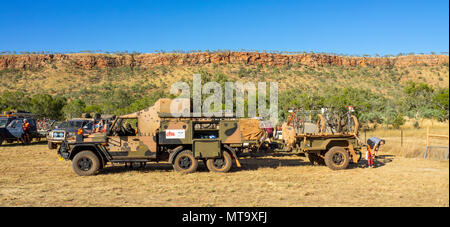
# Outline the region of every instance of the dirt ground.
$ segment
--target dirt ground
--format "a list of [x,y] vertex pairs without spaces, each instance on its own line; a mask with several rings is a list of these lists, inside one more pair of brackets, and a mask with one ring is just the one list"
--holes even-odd
[[406,158],[381,152],[375,169],[364,168],[365,161],[351,165],[348,170],[334,171],[324,166],[311,166],[305,157],[280,154],[266,157],[244,158],[240,161],[244,168],[234,167],[230,173],[223,174],[209,173],[203,164],[199,164],[199,172],[187,175],[176,173],[168,163],[150,164],[143,168],[126,169],[123,165],[113,166],[109,165],[96,176],[79,177],[72,171],[71,162],[58,160],[56,150],[49,150],[45,142],[26,146],[14,144],[0,146],[0,206],[283,206],[358,206],[449,206],[449,161],[426,160],[419,158]]

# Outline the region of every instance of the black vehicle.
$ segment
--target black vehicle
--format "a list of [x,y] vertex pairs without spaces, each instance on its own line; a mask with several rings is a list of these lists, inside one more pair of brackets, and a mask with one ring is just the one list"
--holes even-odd
[[[21,118],[14,117],[10,118],[4,118],[0,119],[1,126],[7,123],[6,127],[0,127],[0,145],[5,141],[8,143],[13,143],[11,142],[18,141],[24,143],[22,144],[26,144],[30,143],[32,138],[40,138],[37,131],[36,123],[34,119],[35,118]],[[28,140],[24,137],[23,122],[24,119],[26,119],[30,125],[30,136]]]
[[0,116],[0,128],[4,128],[13,120],[17,119],[17,117],[6,116],[2,116],[1,118]]
[[52,130],[48,132],[47,137],[48,145],[49,149],[56,149],[59,143],[60,145],[63,140],[64,140],[69,137],[74,136],[77,132],[78,129],[82,128],[84,133],[88,134],[92,131],[94,123],[94,120],[92,119],[76,118],[78,119],[73,119],[66,121],[65,121],[58,125]]

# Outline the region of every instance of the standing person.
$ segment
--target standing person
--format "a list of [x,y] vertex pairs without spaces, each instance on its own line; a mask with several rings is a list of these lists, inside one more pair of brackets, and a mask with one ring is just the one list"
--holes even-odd
[[270,142],[268,143],[272,143],[273,133],[274,133],[274,129],[271,122],[266,122],[262,123],[264,124],[264,129],[266,133],[268,141]]
[[24,143],[29,143],[30,139],[30,125],[26,119],[24,119],[23,122],[22,126],[23,130],[23,133]]
[[267,128],[266,127],[266,131],[270,142],[272,142],[274,128],[273,130],[273,127],[271,126]]
[[385,140],[381,139],[377,137],[370,137],[367,141],[367,147],[366,156],[366,160],[368,160],[368,167],[373,168],[373,161],[376,156],[380,146],[385,144]]

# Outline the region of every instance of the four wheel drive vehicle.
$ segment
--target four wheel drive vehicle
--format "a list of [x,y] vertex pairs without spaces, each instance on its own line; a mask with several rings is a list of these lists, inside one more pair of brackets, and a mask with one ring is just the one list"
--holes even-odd
[[16,111],[12,112],[8,111],[6,111],[2,114],[0,114],[0,128],[4,128],[10,124],[10,122],[16,119],[23,118],[34,118],[34,116],[32,113],[21,111]]
[[46,119],[38,119],[36,120],[37,126],[37,130],[41,137],[45,138],[48,134],[48,132],[54,129],[55,127],[56,126],[60,124],[62,122],[58,122],[54,120]]
[[9,125],[10,122],[16,119],[17,119],[17,117],[7,116],[1,116],[0,119],[0,128],[4,128],[8,125]]
[[75,173],[79,175],[92,175],[109,163],[141,163],[167,161],[171,163],[176,171],[184,173],[191,173],[196,171],[199,159],[203,161],[209,170],[215,172],[229,172],[234,158],[238,167],[240,166],[236,153],[252,143],[258,143],[258,139],[262,136],[263,130],[259,128],[259,121],[254,119],[218,118],[197,118],[193,117],[181,118],[175,118],[167,116],[159,110],[160,100],[152,107],[130,114],[117,117],[106,133],[95,133],[88,136],[77,135],[75,140],[64,140],[56,153],[66,160],[72,160],[72,166]]
[[[7,143],[11,143],[15,141],[19,141],[23,143],[24,144],[29,144],[33,138],[40,138],[40,136],[38,132],[37,133],[36,123],[34,119],[32,118],[16,118],[11,120],[9,124],[5,127],[1,127],[0,130],[0,146],[5,140]],[[28,140],[24,137],[23,124],[23,120],[26,119],[30,125],[30,136]]]
[[56,149],[59,143],[60,145],[62,141],[67,138],[75,135],[78,129],[82,128],[84,133],[88,134],[92,131],[94,123],[94,119],[76,118],[75,118],[70,120],[66,121],[63,122],[58,125],[52,130],[48,132],[46,138],[47,136],[48,148],[51,149]]
[[333,116],[323,117],[322,113],[317,115],[317,128],[313,129],[314,124],[311,124],[312,115],[318,114],[316,111],[300,111],[292,112],[291,118],[295,124],[283,126],[283,138],[285,150],[305,153],[312,164],[323,164],[334,170],[346,169],[351,161],[357,164],[362,155],[361,151],[363,144],[358,137],[358,128],[359,124],[357,118],[351,114],[350,107],[347,116],[346,127],[341,127],[339,132],[334,132],[337,130],[324,130],[331,125],[326,119],[333,119]]

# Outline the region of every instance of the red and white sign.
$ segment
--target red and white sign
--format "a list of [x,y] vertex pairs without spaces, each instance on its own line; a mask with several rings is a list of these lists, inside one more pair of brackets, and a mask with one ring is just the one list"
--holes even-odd
[[184,139],[185,137],[185,130],[167,130],[166,129],[165,134],[166,139]]

